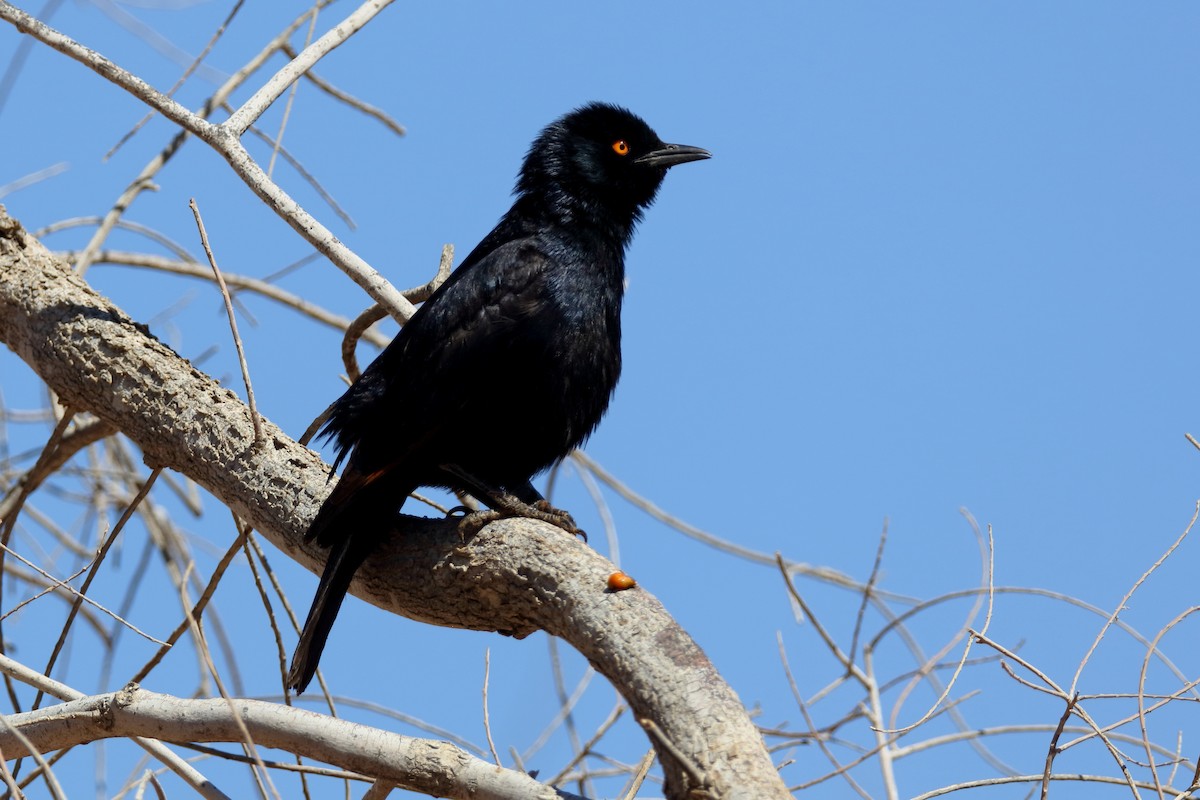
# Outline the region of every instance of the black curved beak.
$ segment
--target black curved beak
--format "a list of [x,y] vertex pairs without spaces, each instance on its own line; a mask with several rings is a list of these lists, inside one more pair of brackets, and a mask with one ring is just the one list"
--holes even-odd
[[711,153],[701,148],[684,145],[672,144],[665,144],[660,147],[645,154],[635,159],[633,163],[653,167],[668,168],[679,164],[711,158]]

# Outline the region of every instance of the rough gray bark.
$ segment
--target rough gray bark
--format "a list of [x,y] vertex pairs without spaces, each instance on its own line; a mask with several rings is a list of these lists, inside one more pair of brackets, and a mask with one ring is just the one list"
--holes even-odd
[[[764,798],[789,796],[757,732],[738,699],[693,640],[672,619],[655,597],[641,588],[611,594],[605,590],[612,563],[555,527],[528,520],[500,520],[463,541],[454,522],[407,517],[390,540],[360,571],[351,592],[383,609],[438,625],[496,631],[521,637],[540,629],[568,641],[614,684],[649,731],[665,772],[667,797]],[[0,208],[0,338],[74,409],[89,411],[116,427],[142,448],[147,464],[177,469],[203,486],[287,554],[315,572],[323,563],[323,551],[302,542],[302,534],[329,488],[323,461],[264,419],[262,443],[255,447],[249,409],[234,395],[159,342],[43,248]]]

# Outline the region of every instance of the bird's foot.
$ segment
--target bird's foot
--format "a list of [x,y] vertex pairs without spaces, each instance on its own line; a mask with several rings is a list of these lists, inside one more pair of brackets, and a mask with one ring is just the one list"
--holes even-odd
[[509,494],[495,494],[490,498],[496,507],[465,514],[459,524],[459,531],[464,535],[472,535],[491,522],[504,518],[521,517],[543,521],[560,528],[572,535],[579,536],[587,543],[587,533],[577,526],[569,512],[554,507],[544,500],[540,500],[533,504],[528,504]]
[[588,540],[587,533],[577,526],[571,514],[565,510],[551,506],[548,501],[542,499],[534,503],[530,508],[537,513],[536,518],[550,523],[575,536],[581,537],[585,544]]

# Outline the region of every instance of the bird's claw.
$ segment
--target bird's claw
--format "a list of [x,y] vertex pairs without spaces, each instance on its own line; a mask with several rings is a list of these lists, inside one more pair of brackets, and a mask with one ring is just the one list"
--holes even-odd
[[540,520],[560,528],[572,535],[581,537],[586,544],[588,534],[578,527],[569,512],[554,507],[544,500],[540,500],[531,505],[523,502],[510,494],[494,498],[499,507],[472,512],[464,515],[459,523],[459,532],[463,535],[473,535],[489,523],[504,518],[519,517]]
[[579,536],[586,544],[588,540],[586,532],[577,526],[571,514],[565,510],[556,508],[550,505],[548,501],[542,499],[532,504],[532,509],[544,515],[536,517],[552,524],[575,536]]

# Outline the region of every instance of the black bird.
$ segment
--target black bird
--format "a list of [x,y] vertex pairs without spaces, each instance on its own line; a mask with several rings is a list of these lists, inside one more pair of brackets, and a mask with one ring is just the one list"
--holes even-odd
[[669,166],[711,157],[704,149],[664,143],[640,117],[613,105],[592,103],[567,114],[544,129],[531,146],[518,177],[513,207],[403,327],[398,335],[333,406],[322,435],[336,440],[336,466],[348,457],[346,469],[306,534],[331,550],[289,671],[288,686],[301,693],[311,680],[329,632],[356,570],[387,533],[407,496],[422,485],[465,491],[499,512],[539,516],[577,533],[569,514],[550,508],[529,481],[567,455],[593,432],[607,408],[621,369],[620,326],[625,250],[644,209],[651,204]]

